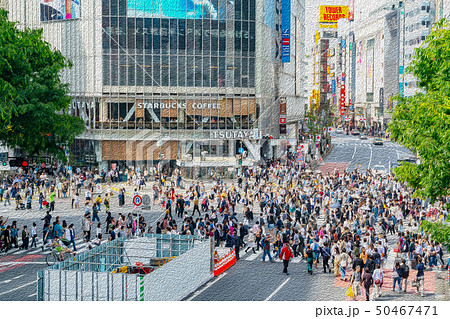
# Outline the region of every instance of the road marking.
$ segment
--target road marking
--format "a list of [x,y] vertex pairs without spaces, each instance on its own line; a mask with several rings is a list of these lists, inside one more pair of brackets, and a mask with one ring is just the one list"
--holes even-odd
[[15,291],[37,283],[37,280],[30,282],[26,284],[15,288],[4,292],[0,293],[0,296],[10,293]]
[[28,297],[32,297],[37,295],[37,293],[33,293],[33,294],[28,295]]
[[357,148],[357,147],[355,144],[354,152],[352,156],[351,160],[353,160],[355,156]]
[[372,145],[369,145],[370,149],[370,157],[368,167],[367,169],[370,169],[371,162],[372,160],[373,150]]
[[0,266],[6,266],[13,265],[24,264],[22,265],[31,264],[46,264],[46,262],[39,262],[23,261],[13,261],[9,262],[0,262]]
[[262,253],[262,249],[259,250],[255,253],[257,254],[252,254],[248,257],[244,259],[247,261],[252,261],[259,257]]
[[9,283],[10,282],[24,276],[24,274],[17,276],[13,278],[5,280],[1,282],[0,283],[1,284]]
[[224,277],[227,273],[225,272],[223,273],[217,277],[212,281],[208,282],[203,288],[196,292],[190,297],[187,299],[186,300],[186,301],[190,301],[192,300],[202,293],[207,289],[213,285],[215,283]]
[[275,291],[270,294],[264,301],[269,301],[275,294],[279,292],[279,290],[292,278],[287,278],[280,286],[275,289]]

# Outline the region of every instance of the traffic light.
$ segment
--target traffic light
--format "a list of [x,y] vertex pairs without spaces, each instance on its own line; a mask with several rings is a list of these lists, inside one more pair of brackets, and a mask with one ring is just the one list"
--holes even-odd
[[23,157],[14,157],[16,158],[11,158],[9,161],[9,165],[12,167],[24,167],[24,168],[28,167],[28,161]]
[[264,135],[263,138],[264,139],[272,140],[273,138],[273,136],[271,135]]
[[238,163],[240,165],[242,165],[242,158],[239,158]]
[[2,153],[0,153],[0,162],[1,162],[3,166],[7,166],[8,160],[8,153],[6,152]]

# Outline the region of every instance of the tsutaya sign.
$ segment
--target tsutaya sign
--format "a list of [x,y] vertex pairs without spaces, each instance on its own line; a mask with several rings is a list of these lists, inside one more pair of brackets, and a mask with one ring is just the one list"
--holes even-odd
[[226,130],[212,131],[210,134],[210,138],[215,139],[256,139],[260,138],[261,134],[260,130],[256,129],[254,130]]
[[320,15],[319,22],[324,23],[335,23],[339,20],[343,18],[348,18],[349,16],[349,7],[347,6],[325,5],[321,5],[320,8]]

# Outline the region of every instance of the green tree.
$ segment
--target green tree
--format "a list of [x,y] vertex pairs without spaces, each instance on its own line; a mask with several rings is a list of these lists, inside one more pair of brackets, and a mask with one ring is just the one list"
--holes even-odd
[[[394,112],[392,121],[389,126],[392,139],[417,153],[420,158],[420,164],[405,163],[395,170],[395,175],[399,180],[407,182],[409,186],[416,190],[416,195],[424,199],[428,198],[433,202],[450,195],[450,23],[446,20],[441,20],[434,27],[432,32],[427,38],[419,49],[415,51],[414,58],[408,70],[417,78],[419,87],[424,91],[408,98],[397,98],[399,103]],[[450,225],[440,222],[422,221],[419,228],[429,235],[432,239],[445,244],[448,248],[450,244]],[[448,217],[446,223],[450,222]]]
[[416,195],[422,198],[429,198],[433,202],[444,196],[450,195],[450,52],[450,23],[445,19],[436,24],[431,33],[420,48],[415,51],[414,57],[408,71],[417,77],[418,83],[423,92],[407,98],[397,98],[399,102],[394,112],[389,128],[393,140],[417,153],[420,158],[420,165],[405,163],[395,170],[395,174],[401,181],[405,181],[416,190]]
[[82,119],[68,115],[67,108],[71,103],[71,99],[68,95],[68,85],[61,82],[60,75],[62,70],[73,65],[59,51],[55,50],[42,38],[42,29],[34,30],[29,29],[19,30],[15,23],[8,20],[6,11],[0,9],[0,143],[12,147],[18,147],[31,156],[39,156],[45,154],[57,156],[61,159],[65,159],[65,151],[63,147],[71,144],[76,136],[84,132],[84,125]]

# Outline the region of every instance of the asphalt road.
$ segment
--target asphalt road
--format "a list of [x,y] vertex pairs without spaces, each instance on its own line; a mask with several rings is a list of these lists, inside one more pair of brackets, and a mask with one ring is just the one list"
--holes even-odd
[[333,131],[332,136],[332,142],[333,148],[329,155],[325,158],[324,163],[329,167],[333,167],[332,163],[343,163],[347,171],[352,171],[356,169],[359,171],[364,171],[367,169],[372,169],[376,165],[383,165],[387,171],[391,168],[392,164],[397,163],[398,159],[401,159],[413,156],[413,153],[409,150],[398,144],[388,140],[384,140],[384,145],[373,145],[373,138],[369,138],[366,140],[361,140],[359,136],[355,136],[342,134],[337,134]]

